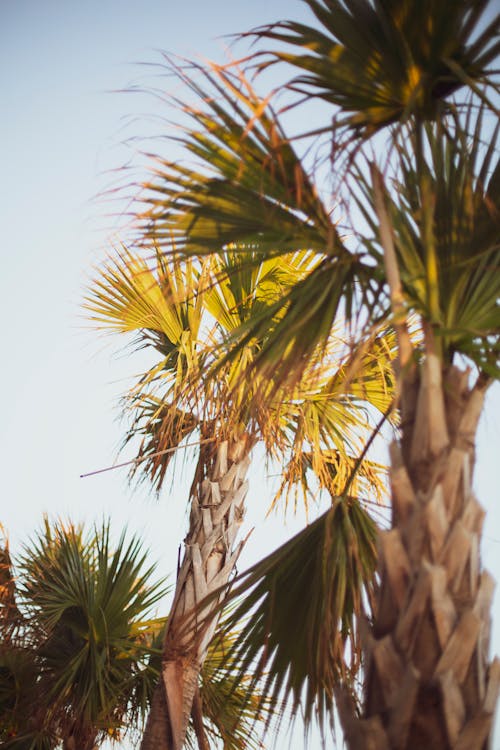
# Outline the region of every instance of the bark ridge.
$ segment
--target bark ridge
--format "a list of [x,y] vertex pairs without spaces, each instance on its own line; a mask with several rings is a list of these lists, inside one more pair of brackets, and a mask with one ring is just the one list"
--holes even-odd
[[489,664],[490,610],[494,584],[491,574],[481,569],[479,547],[484,511],[472,491],[475,436],[487,384],[481,375],[473,388],[468,386],[469,374],[453,366],[443,372],[436,356],[429,354],[416,384],[410,382],[406,395],[407,402],[416,393],[416,400],[402,416],[413,415],[402,427],[402,441],[391,445],[391,483],[393,514],[392,528],[380,534],[380,589],[373,623],[366,625],[365,693],[363,717],[356,719],[355,707],[347,694],[340,692],[338,698],[339,711],[350,750],[486,750],[500,684],[500,663],[497,657]]

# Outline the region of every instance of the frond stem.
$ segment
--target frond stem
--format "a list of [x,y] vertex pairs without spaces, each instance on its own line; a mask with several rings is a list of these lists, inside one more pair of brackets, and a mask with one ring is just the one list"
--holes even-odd
[[134,464],[137,464],[141,462],[152,458],[158,456],[174,452],[181,449],[202,445],[216,440],[216,436],[204,439],[165,449],[117,464],[89,472],[80,475],[80,478],[84,478],[102,473]]

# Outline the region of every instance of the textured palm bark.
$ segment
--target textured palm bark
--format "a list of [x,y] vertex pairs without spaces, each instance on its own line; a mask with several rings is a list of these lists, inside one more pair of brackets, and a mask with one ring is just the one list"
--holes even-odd
[[164,686],[161,680],[157,685],[153,695],[150,710],[141,742],[141,750],[168,750],[172,746],[172,742]]
[[[218,608],[222,595],[210,596],[226,583],[234,569],[243,543],[234,544],[244,514],[244,505],[248,484],[245,479],[250,461],[251,442],[247,434],[238,439],[221,442],[217,447],[214,459],[201,481],[195,484],[191,503],[190,524],[185,543],[184,558],[177,577],[176,590],[164,642],[162,665],[162,684],[158,686],[150,713],[141,745],[141,750],[182,750],[198,684],[200,671],[217,625],[217,616],[210,617]],[[208,602],[200,609],[199,604],[208,597]],[[153,725],[157,727],[156,732],[151,731]]]
[[363,715],[359,720],[347,692],[338,693],[338,706],[349,750],[486,750],[497,699],[500,677],[500,661],[496,658],[489,664],[490,606],[495,583],[489,573],[481,570],[479,544],[484,512],[472,491],[476,431],[486,389],[486,379],[480,377],[473,388],[468,386],[469,374],[452,367],[443,372],[438,358],[431,353],[424,362],[420,378],[405,384],[402,441],[391,446],[392,529],[380,535],[380,589],[373,624],[366,624],[365,683]]

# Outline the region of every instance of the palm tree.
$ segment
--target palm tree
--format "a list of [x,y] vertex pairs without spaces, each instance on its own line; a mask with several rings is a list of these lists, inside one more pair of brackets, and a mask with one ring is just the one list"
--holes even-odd
[[[306,480],[302,465],[307,460],[319,478],[333,487],[340,487],[361,450],[361,436],[368,420],[356,405],[362,401],[384,411],[390,402],[391,380],[389,376],[390,341],[376,334],[362,355],[363,365],[352,379],[348,357],[335,351],[331,339],[328,364],[320,368],[319,362],[312,362],[288,403],[271,399],[265,410],[261,410],[257,394],[270,386],[263,380],[242,381],[240,374],[260,349],[262,336],[244,347],[213,377],[209,377],[215,352],[219,353],[227,335],[242,326],[251,315],[259,315],[310,269],[310,252],[297,252],[285,258],[257,262],[252,253],[221,253],[202,264],[166,260],[159,252],[153,265],[124,249],[99,273],[85,302],[95,322],[108,329],[137,334],[137,346],[151,346],[162,358],[139,381],[127,398],[125,407],[132,410],[133,421],[125,442],[141,436],[134,473],[140,468],[159,491],[162,485],[170,455],[184,440],[194,436],[200,447],[198,463],[191,490],[189,530],[163,645],[162,682],[157,688],[141,747],[182,748],[196,696],[200,674],[218,619],[210,615],[218,610],[223,588],[234,570],[241,546],[233,546],[243,515],[251,448],[261,436],[270,454],[284,461],[284,488],[294,486],[299,478]],[[379,466],[362,457],[357,486],[380,487]],[[367,540],[370,551],[374,540]]]
[[86,535],[82,527],[60,523],[50,524],[46,519],[44,529],[27,545],[17,561],[15,577],[6,542],[2,549],[2,589],[9,597],[2,597],[0,663],[0,735],[3,747],[19,750],[51,750],[56,747],[94,749],[107,737],[118,739],[128,727],[138,727],[148,707],[156,675],[150,664],[153,640],[165,621],[148,618],[151,608],[165,593],[161,583],[151,583],[153,567],[145,568],[145,556],[137,539],[126,541],[123,535],[112,549],[108,524]]
[[[226,248],[237,254],[250,248],[260,263],[306,249],[317,254],[317,262],[274,302],[247,320],[232,334],[218,366],[222,368],[255,340],[262,342],[248,366],[247,377],[271,384],[256,394],[260,410],[294,390],[312,361],[316,362],[342,314],[357,337],[352,352],[353,369],[376,323],[392,323],[398,339],[397,400],[401,416],[399,435],[391,448],[392,529],[380,534],[380,585],[371,620],[362,625],[366,660],[361,711],[342,673],[335,683],[318,680],[327,650],[315,627],[307,630],[308,663],[288,648],[282,660],[264,646],[270,641],[280,645],[287,636],[274,626],[275,600],[262,627],[246,630],[238,648],[241,654],[265,653],[255,667],[257,675],[268,669],[276,698],[288,669],[297,669],[295,706],[302,697],[310,717],[313,703],[331,709],[333,688],[348,744],[353,748],[484,748],[487,741],[498,691],[500,662],[488,663],[489,605],[493,581],[480,567],[479,544],[483,511],[471,491],[475,433],[487,386],[499,377],[500,292],[498,124],[488,125],[488,113],[499,116],[492,99],[498,92],[491,66],[498,56],[498,18],[486,21],[492,3],[473,0],[305,0],[317,19],[317,27],[287,21],[255,32],[259,39],[280,45],[253,58],[261,70],[281,61],[300,70],[286,90],[307,100],[314,96],[335,107],[332,121],[315,128],[315,134],[332,138],[329,158],[339,197],[349,191],[347,208],[351,215],[351,237],[342,238],[268,102],[255,96],[243,73],[215,67],[204,73],[217,97],[205,98],[191,68],[188,82],[199,101],[191,110],[200,129],[188,132],[183,144],[202,164],[195,170],[172,164],[150,185],[154,193],[142,229],[154,241],[174,237],[178,253],[201,258]],[[270,559],[254,570],[249,583],[276,593],[276,577],[286,562],[283,554],[269,573]],[[373,139],[384,146],[383,157],[375,160]],[[408,332],[415,320],[421,336],[414,341]],[[316,595],[325,596],[324,580]]]

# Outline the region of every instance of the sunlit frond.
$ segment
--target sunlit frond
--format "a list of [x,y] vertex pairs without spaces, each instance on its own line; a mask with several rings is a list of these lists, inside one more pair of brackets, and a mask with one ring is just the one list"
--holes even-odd
[[[316,494],[319,488],[326,488],[332,496],[344,494],[348,487],[351,494],[380,502],[386,496],[385,468],[362,455],[365,443],[379,422],[379,430],[385,422],[393,422],[396,416],[394,400],[395,388],[393,362],[396,354],[395,337],[392,331],[375,337],[363,347],[358,346],[346,353],[337,352],[339,342],[332,336],[333,348],[324,359],[320,377],[313,366],[310,378],[304,377],[290,398],[284,399],[277,393],[275,410],[269,409],[267,424],[262,430],[270,451],[277,446],[281,447],[282,482],[274,502],[283,494],[287,499],[292,490],[302,488],[305,501],[309,493]],[[312,484],[308,480],[312,476],[316,477]]]
[[200,272],[188,261],[181,266],[174,262],[167,266],[161,257],[157,257],[154,273],[144,259],[124,248],[105,264],[90,286],[84,301],[84,309],[89,313],[89,319],[101,329],[125,333],[136,333],[139,346],[151,344],[165,357],[164,367],[175,371],[180,356],[186,360],[185,368],[194,355],[192,349],[196,341],[200,324],[200,309],[196,293],[200,280]]
[[[369,310],[379,306],[382,290],[380,273],[371,266],[365,266],[358,257],[346,252],[342,258],[330,257],[321,258],[303,278],[287,290],[279,300],[263,309],[246,321],[228,338],[229,354],[225,353],[222,362],[226,361],[237,354],[252,341],[259,340],[262,344],[252,362],[252,372],[268,384],[267,393],[273,398],[279,388],[293,392],[293,387],[300,381],[311,362],[326,354],[332,330],[339,319],[352,322],[363,301]],[[360,337],[367,334],[357,332]]]

